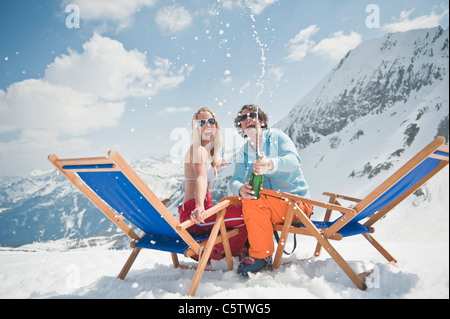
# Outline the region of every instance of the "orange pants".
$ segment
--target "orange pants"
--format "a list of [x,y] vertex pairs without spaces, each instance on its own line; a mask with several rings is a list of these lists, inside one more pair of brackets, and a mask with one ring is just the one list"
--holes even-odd
[[[250,246],[249,251],[249,255],[254,258],[262,259],[272,255],[274,251],[273,231],[273,224],[278,224],[283,223],[287,213],[289,205],[285,200],[269,195],[271,191],[263,190],[267,195],[261,194],[259,200],[243,199],[243,215],[248,234],[248,239]],[[312,213],[313,206],[307,203],[297,202],[297,204],[302,211],[309,217]],[[298,220],[295,215],[293,222]]]

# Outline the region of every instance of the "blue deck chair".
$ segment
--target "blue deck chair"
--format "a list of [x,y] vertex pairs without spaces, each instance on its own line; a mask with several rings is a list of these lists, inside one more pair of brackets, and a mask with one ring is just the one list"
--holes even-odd
[[[279,268],[283,252],[283,247],[289,233],[313,236],[318,240],[314,256],[319,256],[322,246],[359,289],[366,290],[365,279],[371,272],[367,271],[358,275],[331,244],[329,240],[341,240],[347,237],[361,234],[365,238],[386,258],[389,264],[394,264],[398,261],[378,243],[373,236],[374,229],[373,225],[406,198],[420,187],[449,163],[449,145],[444,145],[445,139],[441,137],[437,138],[383,182],[363,199],[359,199],[334,193],[322,193],[329,198],[329,203],[323,202],[285,193],[278,193],[279,197],[290,202],[291,206],[283,225],[274,225],[274,231],[281,231],[279,243],[274,259],[273,268]],[[324,221],[312,221],[307,218],[296,204],[298,200],[326,209]],[[340,199],[357,203],[352,209],[342,206],[338,200]],[[303,224],[300,228],[291,225],[295,215]],[[332,211],[338,212],[343,215],[330,222]]]
[[[177,254],[184,254],[187,258],[198,254],[200,257],[197,269],[188,292],[188,296],[194,296],[208,261],[214,245],[223,242],[228,268],[233,270],[233,263],[228,238],[236,235],[240,232],[238,228],[228,231],[225,227],[224,218],[226,207],[236,204],[240,205],[238,197],[229,197],[224,199],[219,203],[206,211],[205,219],[217,213],[215,225],[209,236],[203,237],[193,237],[186,230],[195,223],[189,220],[183,223],[179,222],[165,206],[167,200],[161,201],[137,175],[134,171],[116,151],[111,150],[106,157],[69,159],[59,159],[55,154],[48,157],[50,162],[70,181],[98,208],[132,240],[130,246],[134,249],[118,276],[123,281],[142,248],[152,249],[170,252],[174,268],[189,268],[179,263]],[[126,220],[144,233],[139,237],[133,229],[129,227]]]

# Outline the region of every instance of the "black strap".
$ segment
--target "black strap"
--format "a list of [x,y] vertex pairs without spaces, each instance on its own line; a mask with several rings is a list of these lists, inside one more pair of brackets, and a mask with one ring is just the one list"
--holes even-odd
[[[285,251],[287,250],[283,250],[284,254],[289,255],[293,254],[295,250],[297,245],[296,235],[294,232],[294,246],[291,252],[289,253]],[[279,236],[277,231],[274,231],[274,236],[278,244],[279,244]]]

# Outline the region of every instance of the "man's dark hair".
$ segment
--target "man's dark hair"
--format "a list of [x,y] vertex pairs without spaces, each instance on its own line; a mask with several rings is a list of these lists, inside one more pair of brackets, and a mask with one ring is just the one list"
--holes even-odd
[[244,105],[239,112],[237,116],[234,121],[234,124],[240,134],[245,138],[246,136],[244,132],[241,127],[241,115],[244,110],[247,109],[251,112],[254,112],[258,114],[258,118],[260,122],[265,122],[261,125],[262,129],[267,129],[269,128],[268,123],[268,117],[264,111],[263,111],[257,106],[253,104],[247,104],[249,105]]

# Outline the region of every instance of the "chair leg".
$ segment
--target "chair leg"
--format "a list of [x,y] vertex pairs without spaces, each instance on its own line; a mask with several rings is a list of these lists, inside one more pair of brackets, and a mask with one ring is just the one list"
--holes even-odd
[[287,238],[289,234],[289,228],[291,225],[293,220],[294,214],[293,207],[293,203],[291,203],[291,204],[286,215],[284,223],[281,234],[279,240],[278,246],[276,250],[274,259],[272,267],[272,269],[278,269],[281,263],[283,252],[285,248],[285,244],[287,240]]
[[224,220],[225,210],[221,210],[217,215],[216,221],[212,230],[204,251],[201,255],[198,266],[187,295],[190,296],[194,296],[195,294],[207,264],[213,248],[221,226]]
[[320,241],[321,245],[328,253],[334,260],[338,265],[347,275],[352,281],[359,289],[364,290],[367,288],[364,282],[364,279],[359,276],[344,259],[335,249],[329,242],[325,237],[319,236],[323,238]]
[[171,253],[172,262],[174,267],[175,268],[179,268],[180,266],[180,265],[177,254],[175,253]]
[[[327,208],[324,218],[324,222],[328,222],[330,220],[332,212],[332,210],[328,209]],[[321,244],[318,242],[315,250],[314,257],[319,257],[321,252],[321,248],[322,248]],[[336,203],[336,196],[335,194],[331,194],[330,196],[329,203],[334,204]]]
[[363,279],[358,276],[358,275],[344,259],[336,250],[331,244],[324,234],[320,232],[310,220],[303,214],[297,214],[297,215],[303,223],[311,232],[318,242],[333,259],[359,289],[363,290],[367,289]]
[[319,257],[320,255],[322,246],[318,243],[317,242],[316,248],[314,253],[314,257]]
[[126,276],[134,262],[138,255],[141,250],[140,246],[133,249],[133,250],[123,267],[117,278],[124,280]]
[[366,238],[382,255],[386,258],[389,263],[397,263],[397,261],[381,244],[377,241],[370,234],[366,233],[367,234],[362,234],[364,238]]
[[227,264],[230,271],[233,270],[233,262],[230,244],[229,243],[228,234],[224,222],[222,222],[220,227],[220,231],[222,239],[222,243],[224,248]]

